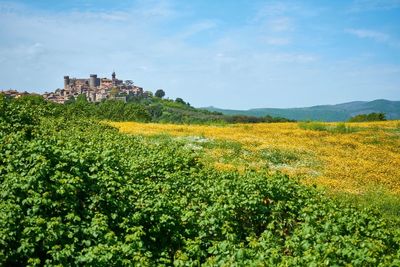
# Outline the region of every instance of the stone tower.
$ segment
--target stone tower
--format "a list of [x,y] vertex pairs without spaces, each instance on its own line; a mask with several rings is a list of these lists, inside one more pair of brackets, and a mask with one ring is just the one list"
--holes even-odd
[[90,75],[89,84],[90,88],[95,88],[97,84],[97,76],[96,74],[92,74]]
[[115,85],[116,83],[116,76],[115,71],[113,71],[112,76],[112,85]]
[[64,88],[65,90],[68,89],[68,88],[70,84],[70,80],[69,76],[64,76]]

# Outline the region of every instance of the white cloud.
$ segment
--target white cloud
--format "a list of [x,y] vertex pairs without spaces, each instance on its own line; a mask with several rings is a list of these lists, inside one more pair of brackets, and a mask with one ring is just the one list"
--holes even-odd
[[184,39],[202,32],[215,28],[218,25],[213,21],[209,20],[205,20],[195,23],[194,23],[186,27],[186,29],[185,29],[176,36],[179,38]]
[[267,1],[260,7],[255,15],[252,20],[252,21],[256,22],[263,21],[267,19],[279,17],[304,18],[308,18],[316,16],[327,9],[321,7],[314,4],[310,5],[310,4],[301,3],[298,1],[277,1],[271,0],[273,1]]
[[383,32],[375,31],[376,30],[362,29],[345,29],[345,32],[349,33],[359,38],[375,40],[373,41],[384,44],[392,47],[398,49],[400,48],[400,40],[392,37],[392,36]]
[[383,10],[387,10],[400,8],[400,0],[354,0],[349,9],[349,12],[361,12],[366,11]]
[[272,2],[271,1],[267,3],[259,10],[257,16],[260,17],[281,15],[287,12],[294,7],[283,2],[276,1]]
[[290,38],[276,37],[269,37],[265,39],[267,44],[277,46],[281,46],[290,44],[291,42]]
[[138,0],[136,4],[132,6],[132,12],[137,19],[143,19],[147,21],[151,20],[152,21],[164,21],[173,19],[184,15],[176,9],[174,4],[175,2],[171,0]]
[[129,20],[130,16],[127,12],[113,11],[111,12],[91,12],[83,13],[81,12],[75,13],[77,16],[82,17],[82,16],[86,18],[87,19],[96,19],[110,21],[116,21],[125,22]]
[[290,31],[294,29],[294,26],[291,19],[287,17],[276,17],[278,18],[271,19],[268,23],[268,27],[271,31],[275,32],[279,32]]
[[279,53],[281,54],[276,54],[272,55],[272,60],[276,62],[295,63],[308,63],[313,62],[317,60],[315,56],[309,54],[305,54],[287,53]]
[[360,38],[367,38],[372,39],[379,42],[385,42],[389,40],[390,39],[389,35],[386,34],[381,32],[371,30],[363,29],[346,29],[345,31]]

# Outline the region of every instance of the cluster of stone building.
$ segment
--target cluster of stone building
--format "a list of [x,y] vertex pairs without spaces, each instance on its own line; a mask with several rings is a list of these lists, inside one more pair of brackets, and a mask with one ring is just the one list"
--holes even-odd
[[27,95],[31,94],[25,91],[26,92],[20,92],[16,90],[12,89],[8,89],[10,90],[2,90],[1,89],[0,94],[6,95],[5,96],[14,98],[18,98],[25,95]]
[[76,99],[79,95],[84,94],[89,102],[100,102],[107,99],[114,99],[126,102],[128,96],[145,96],[146,94],[141,87],[135,86],[132,81],[128,80],[125,82],[116,78],[115,72],[112,72],[111,79],[107,78],[98,78],[96,74],[91,74],[89,78],[71,78],[68,76],[64,76],[64,88],[55,90],[55,92],[47,93],[43,94],[43,97],[47,100],[62,104],[71,99],[74,98]]

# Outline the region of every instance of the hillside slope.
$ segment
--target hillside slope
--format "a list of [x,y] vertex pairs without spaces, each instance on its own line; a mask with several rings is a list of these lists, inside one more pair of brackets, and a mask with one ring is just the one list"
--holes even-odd
[[400,101],[392,101],[381,99],[380,100],[368,101],[357,101],[333,105],[322,105],[309,107],[280,109],[281,108],[261,108],[245,110],[237,110],[221,109],[212,107],[204,108],[210,111],[216,111],[224,114],[231,115],[235,114],[239,115],[258,116],[265,116],[267,115],[286,118],[296,120],[308,120],[331,121],[344,121],[355,115],[376,112],[380,112],[385,113],[388,119],[400,119]]

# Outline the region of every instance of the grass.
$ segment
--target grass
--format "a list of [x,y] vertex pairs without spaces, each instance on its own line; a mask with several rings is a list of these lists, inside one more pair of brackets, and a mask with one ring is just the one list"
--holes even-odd
[[360,208],[367,208],[375,210],[383,214],[386,219],[392,224],[389,226],[395,229],[400,229],[400,196],[394,195],[383,188],[379,186],[375,188],[367,191],[363,194],[359,195],[350,194],[346,193],[341,193],[331,194],[332,197],[339,202],[349,203]]
[[358,132],[359,131],[363,130],[363,129],[359,127],[355,127],[347,125],[344,123],[338,123],[333,125],[319,122],[300,122],[299,125],[300,128],[306,130],[320,131],[324,131],[332,133],[337,133],[341,134]]

